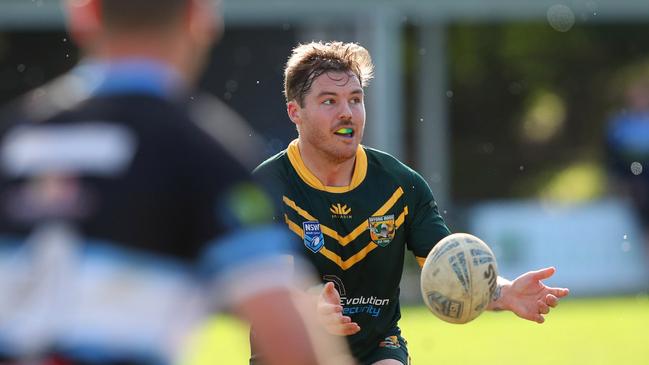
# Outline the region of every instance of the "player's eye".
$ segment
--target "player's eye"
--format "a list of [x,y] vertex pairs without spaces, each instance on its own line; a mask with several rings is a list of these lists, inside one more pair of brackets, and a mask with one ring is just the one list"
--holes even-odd
[[352,104],[358,104],[362,103],[362,102],[361,98],[352,98],[350,102]]
[[331,99],[327,99],[323,101],[323,104],[328,105],[333,105],[335,102],[335,100]]

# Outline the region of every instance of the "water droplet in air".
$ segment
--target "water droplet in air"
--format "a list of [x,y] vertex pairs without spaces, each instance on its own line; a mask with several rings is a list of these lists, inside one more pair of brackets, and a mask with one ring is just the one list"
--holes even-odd
[[640,175],[643,171],[643,165],[639,162],[633,162],[630,167],[631,171],[634,175]]
[[560,4],[558,4],[550,7],[547,12],[547,19],[550,26],[554,29],[560,32],[567,32],[574,26],[575,22],[575,16],[572,10],[568,6]]

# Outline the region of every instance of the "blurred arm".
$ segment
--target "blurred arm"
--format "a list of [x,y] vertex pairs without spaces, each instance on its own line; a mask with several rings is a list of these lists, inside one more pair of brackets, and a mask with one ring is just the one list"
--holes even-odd
[[318,321],[315,297],[298,288],[308,287],[307,283],[315,283],[315,276],[304,261],[288,255],[291,249],[282,244],[290,237],[286,231],[272,226],[261,228],[239,232],[215,245],[213,251],[207,255],[209,267],[220,268],[220,272],[211,275],[214,279],[211,291],[213,302],[221,307],[228,307],[254,328],[254,341],[265,364],[273,365],[296,364],[329,364],[333,365],[354,363],[342,338],[329,335]]
[[335,364],[354,364],[343,343],[339,339],[326,335],[315,321],[314,303],[304,296],[285,288],[279,288],[259,293],[243,300],[237,305],[236,313],[254,326],[256,343],[264,357],[264,363],[271,365]]

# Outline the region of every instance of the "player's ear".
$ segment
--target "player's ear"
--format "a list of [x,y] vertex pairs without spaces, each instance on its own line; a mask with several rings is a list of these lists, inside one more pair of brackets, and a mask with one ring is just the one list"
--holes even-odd
[[301,118],[300,116],[301,108],[299,104],[296,100],[291,100],[291,101],[287,103],[287,113],[292,122],[296,124],[297,125],[301,124]]
[[97,41],[97,37],[101,30],[101,11],[100,0],[66,0],[65,5],[68,20],[67,20],[68,32],[78,46],[83,47],[87,47]]

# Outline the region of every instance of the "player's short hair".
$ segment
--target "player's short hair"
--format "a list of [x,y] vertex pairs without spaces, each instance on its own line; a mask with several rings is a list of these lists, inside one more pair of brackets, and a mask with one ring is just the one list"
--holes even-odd
[[356,43],[330,42],[326,43],[318,42],[312,42],[307,44],[301,44],[295,47],[286,64],[284,75],[284,94],[287,102],[295,99],[302,107],[304,103],[304,97],[309,92],[314,80],[321,75],[327,72],[351,72],[358,78],[362,87],[366,87],[373,76],[374,67],[369,52],[363,47]]
[[177,23],[181,20],[190,0],[101,0],[101,14],[102,20],[106,27],[111,29],[128,30],[134,30],[161,29]]

